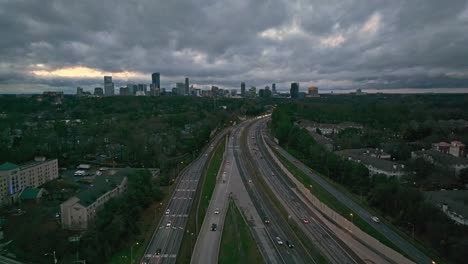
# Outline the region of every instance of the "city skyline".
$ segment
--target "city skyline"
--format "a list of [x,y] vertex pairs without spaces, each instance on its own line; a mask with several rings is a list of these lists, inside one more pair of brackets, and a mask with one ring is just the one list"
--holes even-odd
[[[131,3],[123,1],[117,4],[104,1],[75,3],[71,6],[61,1],[33,2],[1,1],[0,6],[0,22],[6,26],[1,30],[10,37],[0,42],[0,93],[37,93],[50,90],[61,90],[72,94],[78,85],[88,91],[102,86],[102,76],[112,76],[116,88],[131,83],[151,83],[151,73],[157,72],[161,74],[160,86],[169,88],[188,77],[193,87],[209,87],[213,85],[223,88],[238,88],[241,81],[259,88],[276,83],[278,92],[288,92],[290,83],[297,82],[303,87],[318,86],[323,91],[350,89],[399,89],[468,88],[468,54],[465,49],[468,44],[468,4],[464,1],[425,1],[423,10],[420,4],[412,1],[380,2],[333,1],[325,3],[318,1],[295,1],[273,0],[266,2],[244,1],[171,2]],[[105,8],[111,5],[119,7],[115,9]],[[174,24],[173,16],[180,17]]]

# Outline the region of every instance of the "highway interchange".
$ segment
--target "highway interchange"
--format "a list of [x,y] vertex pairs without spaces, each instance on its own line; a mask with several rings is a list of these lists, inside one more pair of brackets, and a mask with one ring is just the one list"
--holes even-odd
[[[252,234],[266,263],[323,263],[324,258],[329,263],[396,263],[389,259],[382,258],[379,254],[355,241],[342,230],[333,229],[323,223],[324,220],[297,191],[296,187],[270,155],[272,146],[287,159],[296,163],[296,166],[322,186],[339,200],[377,229],[410,256],[416,263],[431,263],[430,259],[383,224],[376,224],[370,220],[371,214],[350,200],[300,162],[272,142],[265,132],[266,117],[242,122],[230,130],[222,165],[218,175],[215,189],[201,229],[194,247],[191,263],[218,263],[218,255],[224,222],[229,199],[233,199],[246,218]],[[197,188],[201,173],[216,145],[225,135],[221,133],[213,139],[205,152],[187,167],[179,177],[176,188],[167,207],[169,213],[162,218],[147,248],[141,263],[175,263],[185,230],[187,220]],[[299,238],[293,230],[291,222],[295,224],[306,237]],[[321,257],[309,250],[311,246],[319,250]],[[217,225],[216,230],[212,230],[213,223]],[[285,243],[286,239],[289,245],[295,245],[288,247]],[[364,259],[363,254],[371,257]],[[276,239],[281,239],[281,245]],[[357,246],[362,248],[356,251]]]

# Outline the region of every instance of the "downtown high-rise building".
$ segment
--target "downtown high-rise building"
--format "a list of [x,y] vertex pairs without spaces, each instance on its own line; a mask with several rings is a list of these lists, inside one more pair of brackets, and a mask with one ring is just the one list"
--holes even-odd
[[152,75],[152,84],[153,84],[155,88],[160,88],[160,73],[158,72],[154,73]]
[[276,91],[276,83],[273,83],[272,86],[272,93],[274,94],[278,93]]
[[104,76],[104,90],[105,96],[113,96],[114,94],[114,83],[112,81],[112,76]]
[[176,94],[180,96],[181,96],[185,95],[186,87],[185,88],[186,84],[184,83],[176,83],[176,92],[177,90]]
[[104,95],[103,90],[101,87],[98,87],[94,88],[94,95],[98,96],[102,96]]
[[189,79],[187,76],[185,79],[185,95],[191,95],[191,93],[189,83]]
[[290,94],[291,98],[294,99],[299,97],[299,83],[291,83]]
[[245,83],[243,82],[241,82],[241,97],[245,97],[246,87]]

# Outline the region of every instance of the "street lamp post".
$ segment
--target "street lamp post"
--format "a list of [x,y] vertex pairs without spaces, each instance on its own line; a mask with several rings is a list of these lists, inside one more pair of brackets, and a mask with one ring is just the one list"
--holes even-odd
[[56,257],[56,253],[54,250],[53,253],[45,253],[44,256],[52,255],[54,259],[54,264],[57,264],[58,261]]
[[132,244],[131,249],[130,263],[133,264],[133,248],[135,245],[139,245],[139,242],[134,243],[136,244]]

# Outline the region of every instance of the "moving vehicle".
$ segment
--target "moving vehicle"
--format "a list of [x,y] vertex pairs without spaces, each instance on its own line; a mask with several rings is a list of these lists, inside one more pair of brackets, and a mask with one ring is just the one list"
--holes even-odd
[[302,220],[304,224],[309,224],[309,220],[307,218],[303,218]]
[[165,215],[169,215],[170,213],[170,209],[167,209],[165,213]]
[[156,253],[156,255],[160,255],[161,253],[161,248],[157,248]]
[[211,226],[211,231],[216,231],[217,230],[217,226],[214,222]]
[[166,227],[169,227],[167,228],[171,227],[172,224],[171,221],[168,221],[166,225]]
[[286,240],[285,242],[288,247],[290,248],[294,248],[294,246],[290,241]]
[[278,245],[283,245],[283,242],[280,237],[276,237],[276,242],[277,240]]
[[378,217],[374,216],[372,216],[371,219],[376,223],[380,223],[380,219]]
[[217,207],[214,212],[214,214],[217,214],[215,215],[219,214],[219,209]]
[[264,221],[265,224],[270,224],[270,221],[267,217]]

